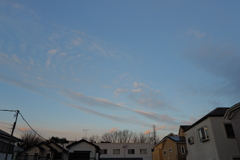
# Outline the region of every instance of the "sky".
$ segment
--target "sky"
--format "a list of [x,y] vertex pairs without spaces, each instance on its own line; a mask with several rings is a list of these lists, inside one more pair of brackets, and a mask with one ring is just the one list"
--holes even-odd
[[[18,110],[35,131],[47,139],[53,136],[64,137],[70,140],[79,140],[86,135],[88,137],[114,131],[127,129],[136,133],[148,133],[152,131],[152,125],[156,124],[157,134],[160,138],[172,132],[177,134],[180,125],[190,125],[212,110],[218,107],[230,107],[239,102],[240,92],[240,46],[240,23],[239,19],[240,11],[240,1],[207,0],[197,1],[180,1],[176,0],[164,1],[145,1],[141,0],[121,1],[102,0],[98,1],[82,1],[74,0],[70,1],[56,0],[49,1],[11,0],[0,0],[0,110]],[[14,119],[14,112],[0,111],[0,128],[10,133]],[[18,137],[24,133],[31,130],[19,115],[14,135]]]

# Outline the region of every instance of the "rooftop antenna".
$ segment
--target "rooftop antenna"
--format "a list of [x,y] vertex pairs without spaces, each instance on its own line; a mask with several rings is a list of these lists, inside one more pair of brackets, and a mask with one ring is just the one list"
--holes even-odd
[[87,138],[86,133],[87,135],[87,131],[90,129],[83,129],[84,132],[85,130],[85,138]]

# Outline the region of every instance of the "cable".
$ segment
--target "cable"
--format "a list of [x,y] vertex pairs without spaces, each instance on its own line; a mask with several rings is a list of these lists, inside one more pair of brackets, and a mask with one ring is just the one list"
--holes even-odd
[[19,111],[19,113],[24,121],[25,121],[27,125],[31,128],[33,132],[46,141],[47,139],[44,138],[35,131],[25,119],[21,113]]
[[17,110],[0,110],[1,111],[6,111],[13,112],[17,112]]

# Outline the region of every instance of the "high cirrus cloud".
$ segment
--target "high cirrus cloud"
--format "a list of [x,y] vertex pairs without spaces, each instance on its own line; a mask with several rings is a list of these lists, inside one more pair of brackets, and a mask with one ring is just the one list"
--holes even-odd
[[119,109],[126,108],[126,107],[120,104],[117,104],[106,99],[97,98],[93,97],[87,96],[81,93],[73,91],[74,90],[66,90],[66,89],[62,91],[63,96],[64,95],[70,99],[72,99],[83,104],[90,106],[97,106],[106,108],[110,108]]
[[116,122],[125,123],[135,124],[143,126],[151,126],[151,125],[143,121],[139,120],[136,119],[130,116],[131,117],[122,116],[110,115],[103,113],[93,110],[87,108],[79,105],[68,104],[64,103],[66,105],[73,108],[76,108],[84,112],[94,115],[107,119],[111,120]]

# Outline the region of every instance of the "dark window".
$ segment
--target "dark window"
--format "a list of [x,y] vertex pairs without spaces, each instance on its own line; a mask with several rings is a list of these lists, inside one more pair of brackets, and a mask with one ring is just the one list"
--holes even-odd
[[181,153],[184,154],[185,154],[185,147],[183,146],[181,146]]
[[163,153],[165,156],[167,154],[166,150],[164,150]]
[[133,149],[128,149],[128,154],[135,154],[135,150]]
[[61,152],[57,152],[55,153],[54,154],[54,159],[61,159],[62,157],[62,153]]
[[192,137],[188,138],[188,143],[191,144],[189,145],[194,144],[194,139],[195,138]]
[[0,141],[0,152],[4,152],[3,151],[4,142]]
[[34,160],[38,160],[38,153],[35,153],[34,156]]
[[208,131],[208,130],[207,126],[205,126],[203,127],[198,130],[200,139],[200,141],[204,142],[205,141],[209,140]]
[[113,149],[113,154],[120,154],[120,149]]
[[140,149],[140,154],[147,154],[147,149]]
[[225,126],[226,133],[228,138],[235,138],[234,130],[233,129],[232,124],[224,124]]
[[107,154],[107,149],[101,149],[101,154]]

